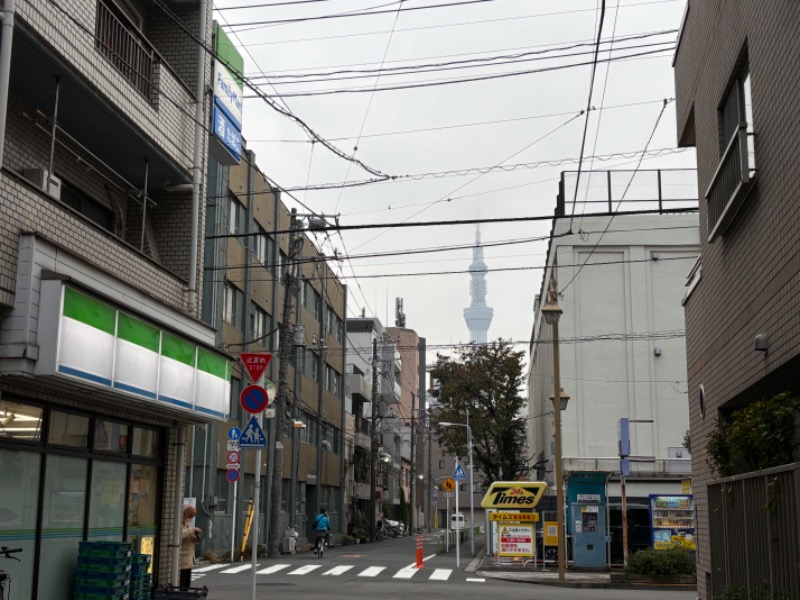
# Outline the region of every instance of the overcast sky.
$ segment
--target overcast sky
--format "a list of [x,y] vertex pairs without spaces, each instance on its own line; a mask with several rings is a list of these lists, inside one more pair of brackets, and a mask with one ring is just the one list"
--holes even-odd
[[[271,0],[214,0],[216,20],[226,29],[245,58],[246,77],[344,153],[352,154],[370,168],[398,179],[351,188],[291,192],[314,212],[338,216],[341,225],[541,216],[553,215],[561,170],[577,170],[586,119],[578,114],[587,107],[600,0]],[[668,105],[653,133],[664,100],[675,96],[671,59],[686,0],[609,0],[605,9],[600,60],[615,57],[650,54],[597,64],[582,170],[635,167],[652,134],[650,152],[676,147],[674,103]],[[403,297],[408,326],[427,339],[429,347],[470,341],[462,310],[469,305],[470,247],[428,254],[362,257],[382,253],[468,245],[475,239],[475,225],[352,230],[318,239],[323,252],[345,256],[340,271],[349,287],[348,317],[365,313],[393,326],[395,297]],[[283,188],[370,180],[376,176],[316,143],[298,125],[246,90],[243,133],[260,169]],[[547,243],[540,241],[485,248],[489,305],[495,310],[488,337],[527,342],[531,335],[534,297],[540,290]],[[480,225],[483,242],[547,237],[552,223],[548,221]],[[695,167],[693,150],[646,155],[640,168]],[[384,88],[454,80],[476,81],[379,91]],[[379,14],[336,18],[317,17],[365,11]],[[568,159],[559,166],[535,164]],[[397,75],[398,67],[410,67],[405,75]],[[486,173],[475,169],[504,166]],[[288,206],[297,205],[285,194]],[[330,74],[345,70],[359,73]]]

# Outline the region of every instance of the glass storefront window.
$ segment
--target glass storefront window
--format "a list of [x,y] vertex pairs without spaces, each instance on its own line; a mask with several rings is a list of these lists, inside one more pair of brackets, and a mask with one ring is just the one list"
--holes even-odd
[[56,411],[52,411],[50,417],[48,438],[48,442],[51,444],[81,448],[88,448],[89,418],[90,417]]
[[125,486],[127,477],[127,465],[123,463],[100,461],[93,461],[92,469],[88,541],[121,541],[123,531]]
[[16,441],[37,442],[41,441],[43,409],[33,406],[0,399],[0,439],[10,439]]
[[95,426],[94,449],[98,451],[123,453],[127,451],[129,426],[118,422],[96,419]]
[[0,546],[21,547],[24,551],[18,555],[20,562],[3,559],[1,567],[12,576],[14,597],[28,598],[32,596],[33,571],[36,540],[36,523],[41,457],[38,453],[0,449],[0,536]]
[[133,429],[132,450],[132,454],[135,456],[155,458],[158,454],[159,438],[158,431],[136,427]]
[[65,582],[73,581],[77,560],[77,552],[78,544],[83,538],[84,513],[85,509],[88,459],[52,455],[48,455],[46,461],[46,475],[44,485],[44,498],[42,510],[42,529],[38,581],[38,598],[63,598]]
[[[131,469],[128,498],[128,540],[133,542],[134,550],[152,556],[154,549],[154,540],[157,533],[157,522],[156,517],[158,493],[158,468],[154,466],[138,465],[133,464]],[[155,561],[154,558],[151,562],[151,569]]]

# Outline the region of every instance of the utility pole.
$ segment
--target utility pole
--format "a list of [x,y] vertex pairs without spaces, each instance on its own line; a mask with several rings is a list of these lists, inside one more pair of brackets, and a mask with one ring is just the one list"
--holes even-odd
[[[430,414],[426,408],[426,425],[428,434],[428,438],[427,442],[428,446],[428,484],[427,497],[429,509],[428,524],[428,532],[431,533],[431,527],[434,517],[434,511],[432,495],[433,489],[432,454],[432,430],[430,418]],[[438,510],[438,504],[435,510]]]
[[410,496],[411,511],[410,524],[410,532],[413,533],[416,531],[417,519],[417,512],[416,493],[417,489],[416,482],[417,475],[416,462],[416,435],[415,428],[416,393],[412,393],[410,433],[411,438],[410,443],[411,469]]
[[378,364],[378,353],[377,338],[373,338],[372,367],[371,422],[370,436],[371,440],[370,471],[370,504],[368,508],[368,517],[370,521],[369,530],[370,542],[374,544],[376,536],[376,514],[375,510],[376,498],[376,487],[377,483],[376,478],[378,444],[376,423],[378,416],[377,404],[379,395]]
[[282,488],[283,445],[280,440],[287,436],[287,416],[286,411],[289,393],[288,384],[288,370],[291,358],[291,289],[295,282],[294,265],[295,259],[302,249],[303,243],[302,235],[297,232],[298,226],[296,209],[291,209],[287,265],[285,264],[283,310],[280,331],[279,358],[279,373],[276,406],[276,418],[275,436],[270,442],[271,453],[274,457],[271,484],[271,493],[269,539],[269,555],[276,556],[280,553],[282,534],[279,530]]

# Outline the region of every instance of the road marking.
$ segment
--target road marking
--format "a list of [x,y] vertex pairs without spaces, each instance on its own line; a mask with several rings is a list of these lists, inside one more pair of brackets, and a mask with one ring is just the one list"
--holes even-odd
[[210,565],[198,568],[193,569],[193,573],[203,573],[229,566],[229,564],[218,564],[214,565]]
[[323,576],[329,575],[332,576],[337,576],[342,574],[348,571],[354,567],[354,565],[342,565],[335,567],[326,572],[322,573]]
[[485,582],[485,578],[466,578],[466,582]]
[[370,567],[358,574],[358,577],[375,577],[383,571],[386,567]]
[[290,575],[304,575],[312,572],[322,567],[322,564],[313,564],[311,565],[305,565],[294,570],[287,574]]
[[285,569],[291,566],[290,564],[276,564],[261,570],[257,571],[257,575],[267,575],[272,574]]
[[435,569],[429,579],[432,580],[447,581],[452,573],[452,569]]
[[414,564],[413,566],[406,567],[399,570],[393,577],[403,579],[410,579],[419,571]]
[[[221,571],[221,573],[228,574],[232,574],[241,572],[252,568],[252,564],[247,564],[238,566]],[[260,565],[256,565],[257,568]]]

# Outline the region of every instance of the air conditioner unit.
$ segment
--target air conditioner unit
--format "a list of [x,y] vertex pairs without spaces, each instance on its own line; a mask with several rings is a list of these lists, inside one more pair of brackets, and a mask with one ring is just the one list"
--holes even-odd
[[49,174],[48,169],[36,168],[30,169],[23,169],[22,172],[23,177],[35,185],[41,190],[49,195],[53,198],[59,200],[61,189],[61,182],[60,178]]

